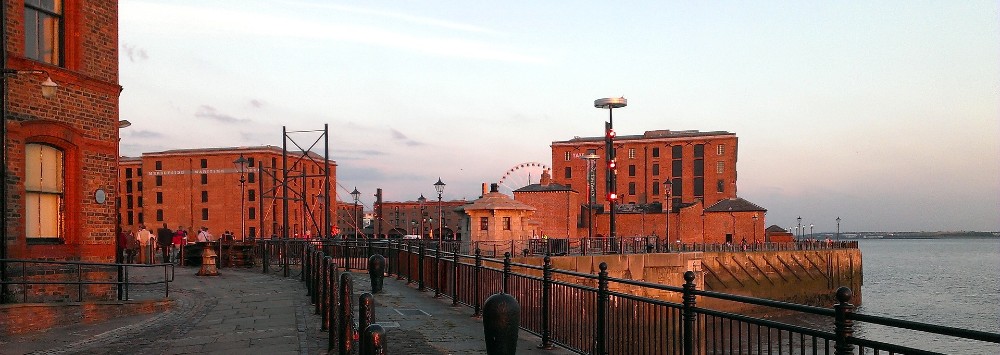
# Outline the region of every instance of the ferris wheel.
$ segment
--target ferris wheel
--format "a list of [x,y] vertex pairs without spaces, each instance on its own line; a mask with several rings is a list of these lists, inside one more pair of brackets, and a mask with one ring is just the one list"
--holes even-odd
[[543,172],[550,169],[547,165],[537,162],[524,162],[516,165],[507,170],[500,179],[498,185],[499,191],[508,195],[513,196],[513,191],[534,183],[539,183]]

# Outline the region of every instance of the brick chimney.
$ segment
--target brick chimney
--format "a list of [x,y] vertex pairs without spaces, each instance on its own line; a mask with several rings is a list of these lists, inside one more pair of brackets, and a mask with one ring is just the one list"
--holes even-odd
[[551,182],[551,175],[549,170],[548,169],[544,171],[543,172],[540,179],[540,185],[543,186],[548,186]]

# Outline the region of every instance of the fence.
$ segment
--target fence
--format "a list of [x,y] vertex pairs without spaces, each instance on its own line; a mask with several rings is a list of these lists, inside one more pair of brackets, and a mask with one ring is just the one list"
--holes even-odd
[[[387,273],[427,291],[434,290],[436,296],[450,297],[454,305],[463,304],[473,309],[473,316],[481,315],[482,303],[489,295],[502,292],[513,295],[521,305],[521,329],[541,337],[542,347],[560,346],[581,354],[717,354],[727,353],[850,354],[931,354],[935,352],[854,336],[855,321],[972,341],[1000,344],[1000,334],[921,323],[856,313],[850,288],[842,287],[835,292],[836,304],[829,309],[695,289],[696,274],[690,271],[684,274],[685,283],[680,287],[609,277],[606,264],[601,263],[598,275],[553,269],[550,256],[545,256],[543,266],[513,263],[507,251],[503,259],[488,258],[477,248],[472,255],[462,253],[462,244],[437,241],[267,241],[262,248],[264,257],[278,257],[285,275],[296,262],[319,313],[325,314],[323,326],[344,325],[344,317],[331,311],[343,306],[330,297],[337,295],[334,275],[338,265],[347,270],[365,268],[368,256],[376,253],[385,256],[389,263]],[[767,309],[771,312],[818,317],[828,326],[808,326],[700,307],[699,300],[714,299]],[[637,288],[655,291],[666,296],[661,299],[642,297],[624,291]],[[331,350],[335,339],[341,344],[351,342],[342,336],[351,329],[342,327],[339,340],[331,329]]]
[[[128,300],[130,290],[135,286],[163,285],[165,298],[169,296],[169,284],[174,278],[174,264],[122,264],[22,259],[0,259],[0,264],[7,267],[6,279],[0,281],[12,293],[4,296],[4,303],[17,301],[19,297],[21,302],[36,302],[100,300]],[[132,281],[129,276],[132,270],[139,268],[158,268],[163,267],[163,279],[151,281]]]

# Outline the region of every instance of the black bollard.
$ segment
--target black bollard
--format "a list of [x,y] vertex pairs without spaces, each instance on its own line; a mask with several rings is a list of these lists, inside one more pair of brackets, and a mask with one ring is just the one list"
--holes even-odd
[[341,337],[339,352],[340,355],[350,355],[353,351],[354,331],[352,303],[353,287],[353,280],[350,273],[346,272],[341,274],[340,286],[341,296],[340,313],[338,317],[338,324],[341,328],[339,332]]
[[371,293],[379,293],[382,291],[385,272],[386,260],[381,254],[375,254],[368,258],[368,269],[371,285]]
[[514,355],[517,349],[520,306],[517,300],[512,296],[505,293],[499,293],[491,296],[485,301],[483,312],[483,320],[484,332],[487,350],[487,355]]
[[[369,325],[373,324],[374,312],[374,296],[370,293],[364,293],[359,296],[359,310],[358,329],[363,331],[367,329]],[[359,344],[359,354],[366,354],[366,342],[362,340]]]
[[385,331],[383,327],[378,324],[370,324],[364,331],[363,344],[365,344],[363,347],[364,351],[359,353],[362,355],[383,355],[387,354],[385,335]]

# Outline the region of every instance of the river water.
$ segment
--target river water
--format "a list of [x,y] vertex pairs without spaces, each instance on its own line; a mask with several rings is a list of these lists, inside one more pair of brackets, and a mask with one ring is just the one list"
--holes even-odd
[[[939,325],[999,333],[1000,329],[1000,238],[980,239],[869,239],[859,241],[863,259],[862,305],[857,312]],[[925,333],[885,328],[868,324],[856,325],[856,336],[934,351],[958,354],[1000,354],[1000,345],[971,341],[964,341],[931,336]]]

